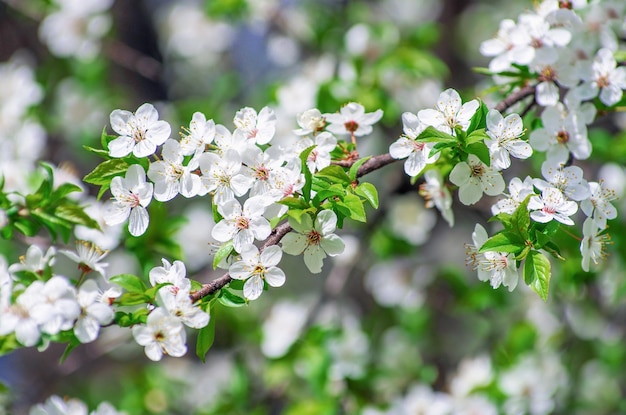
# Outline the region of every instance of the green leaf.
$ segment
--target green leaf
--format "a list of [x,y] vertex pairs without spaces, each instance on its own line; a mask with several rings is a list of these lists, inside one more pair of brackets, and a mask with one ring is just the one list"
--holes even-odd
[[233,242],[229,240],[229,242],[221,246],[215,254],[213,262],[213,269],[217,269],[217,268],[221,261],[228,257],[234,250]]
[[470,123],[466,132],[471,133],[478,129],[482,129],[486,128],[486,118],[489,111],[488,107],[486,105],[483,101],[479,99],[479,107],[476,112],[471,118]]
[[120,296],[116,302],[118,304],[121,306],[126,306],[139,305],[148,303],[150,299],[146,295],[142,293],[134,292],[126,292]]
[[523,273],[525,282],[546,302],[547,299],[551,274],[551,266],[549,260],[541,252],[533,250],[528,255],[524,264]]
[[510,232],[505,231],[496,234],[489,238],[480,248],[478,252],[483,253],[489,251],[512,253],[517,253],[523,250],[526,244],[516,235]]
[[21,347],[17,340],[14,332],[0,337],[0,356],[7,354]]
[[432,126],[428,126],[425,130],[416,137],[417,141],[429,142],[433,142],[437,143],[442,142],[457,143],[458,139],[451,135],[444,132],[438,130]]
[[530,217],[530,213],[527,207],[529,200],[532,195],[528,195],[525,199],[516,209],[513,213],[511,217],[511,223],[512,231],[517,233],[522,239],[527,240],[529,239],[529,231],[531,224]]
[[348,175],[345,172],[343,168],[337,165],[331,165],[319,171],[315,175],[318,177],[324,178],[332,183],[336,183],[346,185],[350,184],[352,181]]
[[490,166],[490,155],[489,150],[485,144],[481,142],[477,142],[467,146],[467,152],[475,155],[484,163],[488,166]]
[[39,224],[26,218],[21,218],[13,223],[14,227],[26,236],[30,237],[35,236],[38,232],[40,228]]
[[311,172],[306,164],[308,157],[315,146],[311,146],[303,151],[300,155],[301,163],[301,170],[305,177],[305,183],[302,189],[302,194],[306,202],[310,201],[311,194],[312,180],[312,176]]
[[369,157],[365,157],[358,160],[351,166],[348,174],[351,181],[355,181],[357,178],[357,174],[359,169],[365,162],[371,158],[371,156],[367,156]]
[[88,151],[101,157],[107,159],[109,158],[109,153],[107,150],[99,149],[85,145],[83,145],[83,148]]
[[277,202],[286,206],[290,209],[306,209],[310,207],[310,205],[302,199],[298,197],[287,197],[282,199]]
[[74,337],[74,340],[69,342],[66,347],[62,355],[59,360],[59,364],[62,364],[76,347],[81,344],[79,340]]
[[306,213],[306,210],[294,209],[290,209],[287,211],[287,215],[295,220],[296,222],[301,223],[301,219],[302,215]]
[[432,157],[446,148],[448,148],[456,146],[458,144],[455,142],[440,142],[435,144],[429,153],[428,157]]
[[64,183],[52,192],[50,199],[50,203],[55,203],[71,193],[83,191],[80,187],[74,184],[70,183]]
[[359,197],[353,194],[347,193],[344,198],[343,203],[350,211],[350,217],[354,220],[362,222],[366,222],[366,217],[363,202]]
[[58,206],[55,210],[55,214],[60,218],[66,221],[70,222],[74,224],[81,225],[94,229],[101,230],[98,222],[93,219],[87,214],[85,213],[83,208],[79,206],[71,204],[63,204],[65,205]]
[[565,258],[560,254],[560,250],[558,246],[552,242],[550,241],[543,246],[543,249],[557,259],[561,260],[565,260]]
[[484,142],[485,139],[489,139],[490,137],[486,134],[484,129],[479,129],[474,131],[473,131],[468,135],[467,140],[468,144],[472,144],[478,142]]
[[327,199],[331,199],[337,197],[342,198],[346,195],[346,191],[342,184],[333,184],[333,185],[323,190],[318,191],[315,196],[313,200],[314,205],[319,207],[322,202]]
[[376,187],[371,183],[363,182],[358,185],[355,190],[355,193],[364,198],[370,203],[370,205],[376,209],[379,207],[379,203],[378,194]]
[[196,344],[196,355],[200,358],[203,363],[205,363],[206,355],[211,347],[214,341],[215,335],[215,323],[214,318],[210,318],[208,325],[200,329],[198,333]]
[[140,293],[143,295],[147,288],[147,287],[143,280],[136,275],[128,274],[119,274],[110,278],[109,281],[116,284],[120,286],[130,293]]
[[247,304],[247,301],[243,298],[226,289],[222,289],[219,296],[218,300],[223,306],[234,308],[241,307]]
[[125,174],[129,167],[129,165],[124,159],[112,159],[103,162],[82,179],[87,183],[98,185],[109,185],[113,177]]

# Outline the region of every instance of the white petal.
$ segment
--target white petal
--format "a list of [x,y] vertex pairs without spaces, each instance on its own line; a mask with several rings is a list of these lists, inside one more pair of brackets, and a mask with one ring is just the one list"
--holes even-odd
[[306,236],[302,234],[294,232],[291,232],[284,236],[281,242],[282,250],[286,253],[290,255],[300,255],[305,249],[308,245],[308,241]]
[[345,243],[339,236],[334,234],[331,234],[326,236],[322,239],[320,243],[321,247],[327,254],[331,256],[335,256],[340,254],[344,252],[345,247]]
[[331,210],[324,210],[318,214],[315,223],[315,229],[319,232],[324,236],[330,234],[335,231],[336,228],[337,218],[336,214]]
[[304,252],[304,260],[305,264],[309,270],[313,273],[320,273],[322,269],[323,264],[323,260],[326,256],[325,252],[321,249],[319,245],[310,245]]
[[268,284],[272,287],[279,287],[284,285],[286,278],[284,272],[280,268],[276,267],[268,268],[265,274],[265,279]]
[[124,157],[131,153],[135,145],[134,139],[128,136],[121,136],[111,141],[108,145],[109,149],[109,155],[112,157]]
[[143,234],[147,230],[149,222],[149,216],[147,210],[141,206],[137,206],[131,210],[128,228],[131,235],[135,236],[139,236]]
[[245,282],[243,290],[244,297],[250,300],[254,300],[258,298],[262,294],[264,286],[263,279],[256,275]]

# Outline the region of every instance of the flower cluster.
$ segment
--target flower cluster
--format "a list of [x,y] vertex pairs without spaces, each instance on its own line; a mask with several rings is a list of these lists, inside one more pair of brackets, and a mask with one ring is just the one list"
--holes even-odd
[[192,303],[190,296],[191,282],[186,275],[186,268],[183,262],[179,261],[170,262],[162,258],[163,266],[153,268],[149,274],[151,284],[154,286],[164,284],[157,292],[157,306],[151,309],[145,325],[135,325],[132,329],[133,336],[137,343],[145,347],[145,353],[148,358],[154,361],[162,360],[163,355],[169,355],[175,357],[182,357],[187,352],[185,325],[192,328],[199,329],[206,326],[209,322],[211,316]]
[[[0,287],[0,307],[3,311],[0,315],[0,335],[15,334],[17,340],[26,347],[39,344],[43,339],[48,340],[65,331],[71,331],[80,343],[88,343],[94,341],[98,336],[101,326],[113,322],[114,313],[111,302],[122,293],[114,287],[103,292],[94,279],[85,280],[78,289],[66,276],[53,274],[46,281],[37,279],[24,287],[20,274],[28,278],[34,275],[40,276],[49,273],[55,259],[55,250],[51,247],[45,255],[40,248],[32,245],[21,263],[11,265],[1,270],[2,280]],[[71,258],[77,261],[84,275],[98,268],[102,273],[103,265],[98,262],[103,256],[94,257],[91,250],[84,251],[79,249],[79,253],[71,253]],[[11,296],[16,294],[15,300],[11,302]],[[79,246],[83,246],[84,242],[79,241]]]

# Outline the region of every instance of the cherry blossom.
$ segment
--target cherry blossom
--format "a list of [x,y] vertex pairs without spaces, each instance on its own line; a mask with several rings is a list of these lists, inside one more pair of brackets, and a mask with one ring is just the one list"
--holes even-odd
[[186,339],[186,334],[182,322],[176,317],[171,315],[163,308],[157,306],[148,316],[146,325],[137,325],[132,327],[132,334],[136,342],[140,345],[145,347],[145,353],[148,358],[154,361],[158,361],[162,359],[163,355],[169,355],[175,357],[181,357],[187,352]]
[[142,235],[147,229],[149,221],[149,216],[146,208],[151,201],[153,193],[153,184],[146,182],[146,175],[143,167],[137,164],[133,164],[129,168],[124,178],[117,176],[112,179],[110,189],[114,199],[108,206],[104,216],[105,224],[106,222],[109,226],[119,224],[129,219],[129,223],[128,228],[131,235],[136,236]]
[[590,194],[589,198],[582,201],[581,206],[582,211],[589,217],[593,217],[597,221],[597,225],[602,228],[606,228],[606,221],[617,217],[617,210],[610,202],[617,198],[615,191],[605,187],[604,182],[600,181],[601,182],[590,182],[589,185]]
[[77,295],[77,299],[81,312],[74,326],[74,332],[76,336],[81,343],[88,343],[94,341],[98,336],[101,325],[110,324],[114,317],[114,311],[109,304],[101,301],[102,297],[97,283],[93,280],[86,280],[79,290]]
[[147,175],[154,184],[154,198],[159,201],[168,201],[174,198],[179,193],[183,196],[189,198],[195,196],[200,192],[201,184],[201,180],[199,175],[193,173],[199,166],[198,158],[192,158],[187,165],[183,165],[184,157],[181,145],[178,141],[169,138],[164,144],[161,155],[162,159],[150,164]]
[[284,252],[291,255],[299,255],[304,253],[304,262],[308,269],[313,273],[320,273],[322,268],[324,258],[328,255],[333,256],[341,254],[345,247],[343,240],[338,236],[333,233],[336,228],[337,216],[333,211],[328,210],[324,210],[317,215],[314,222],[307,213],[301,217],[300,223],[290,217],[288,222],[294,230],[283,237],[281,244]]
[[243,289],[244,297],[249,300],[255,300],[262,294],[265,282],[272,287],[279,287],[283,285],[286,278],[284,272],[276,266],[280,261],[282,257],[282,251],[280,247],[276,245],[270,246],[259,252],[258,248],[251,244],[243,246],[241,253],[241,260],[234,263],[229,267],[229,273],[232,278],[246,281]]
[[258,114],[253,108],[245,107],[238,111],[235,116],[234,121],[236,128],[233,134],[236,136],[242,137],[254,143],[261,145],[269,143],[274,136],[276,129],[276,117],[274,111],[268,107],[263,107]]
[[486,133],[490,138],[485,140],[485,144],[488,148],[491,156],[491,167],[497,170],[507,169],[511,164],[510,155],[520,159],[526,159],[532,155],[532,147],[526,142],[518,138],[524,134],[523,124],[521,117],[517,114],[511,114],[504,118],[499,111],[492,109],[487,115],[486,125],[487,127]]
[[590,217],[588,217],[583,224],[583,238],[580,245],[580,250],[582,257],[581,266],[584,271],[589,272],[590,270],[590,262],[592,262],[596,265],[606,257],[605,247],[610,241],[610,237],[607,233],[603,232],[605,228],[594,219]]
[[371,113],[365,113],[364,107],[360,104],[354,102],[350,102],[341,108],[340,113],[330,114],[324,114],[326,121],[329,125],[326,127],[329,132],[339,135],[349,135],[358,137],[370,134],[373,130],[373,125],[381,119],[383,115],[383,111],[379,109]]
[[566,225],[574,225],[574,221],[569,217],[578,211],[578,205],[573,201],[567,201],[562,193],[559,189],[552,187],[548,187],[543,190],[540,196],[531,196],[528,204],[528,208],[531,212],[529,217],[538,222],[545,223],[556,220]]
[[239,202],[235,198],[217,207],[219,213],[224,218],[213,227],[211,234],[217,241],[224,242],[233,240],[233,245],[236,251],[239,253],[245,244],[251,244],[255,239],[259,240],[263,240],[269,236],[271,229],[269,222],[263,215],[268,204],[267,198],[260,196],[256,196],[248,199],[244,202],[243,209]]
[[441,212],[442,216],[448,223],[451,228],[454,224],[454,215],[452,209],[452,198],[449,189],[446,187],[440,172],[433,169],[425,172],[424,175],[425,182],[419,186],[419,193],[425,200],[425,208],[431,208],[434,206]]
[[495,196],[500,194],[504,190],[505,186],[501,173],[488,166],[481,161],[473,154],[469,154],[467,161],[458,163],[453,169],[450,174],[450,181],[459,187],[459,200],[466,205],[473,205],[479,201],[484,193],[490,196]]
[[477,271],[479,280],[484,281],[489,281],[494,290],[501,285],[508,287],[509,291],[513,291],[516,287],[519,279],[515,258],[512,253],[506,253],[490,251],[479,253],[478,251],[483,244],[487,241],[488,235],[485,229],[480,224],[476,224],[472,237],[473,244],[466,245],[468,259],[468,263]]
[[113,157],[124,157],[132,152],[134,156],[139,158],[146,157],[155,153],[157,146],[162,144],[170,137],[171,127],[166,121],[158,120],[158,113],[152,104],[146,103],[137,109],[134,114],[125,110],[114,110],[110,116],[110,123],[113,130],[121,135],[109,143],[109,155]]
[[591,67],[585,68],[582,75],[583,83],[575,90],[581,99],[591,99],[599,95],[600,101],[609,106],[613,106],[621,100],[623,94],[623,90],[626,89],[626,68],[622,66],[618,67],[613,52],[614,51],[602,47],[597,53]]
[[460,96],[456,90],[450,88],[444,91],[440,94],[436,104],[435,109],[426,109],[419,111],[417,115],[420,122],[427,126],[432,126],[439,130],[449,134],[455,134],[454,129],[457,126],[464,130],[468,128],[471,118],[479,107],[478,100],[473,100],[462,104]]
[[430,152],[436,143],[429,143],[416,141],[417,136],[425,129],[426,125],[422,124],[416,115],[408,112],[402,114],[403,127],[405,135],[400,137],[398,140],[390,145],[389,150],[391,157],[398,159],[408,158],[404,165],[404,170],[406,174],[412,177],[418,175],[424,168],[427,164],[431,164],[438,160],[440,154],[438,153],[430,158]]
[[198,155],[206,150],[206,147],[212,143],[216,134],[216,126],[214,120],[206,120],[206,116],[199,112],[195,112],[192,117],[187,134],[183,135],[180,141],[180,145],[181,153],[186,156],[191,155]]

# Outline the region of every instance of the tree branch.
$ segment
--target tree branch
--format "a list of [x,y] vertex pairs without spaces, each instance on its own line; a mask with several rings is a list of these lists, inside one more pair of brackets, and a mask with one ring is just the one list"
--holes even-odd
[[536,89],[536,85],[528,85],[511,94],[505,98],[493,108],[497,110],[502,113],[516,103],[527,97],[535,94]]
[[[199,290],[191,294],[191,300],[194,302],[213,294],[224,287],[232,281],[231,276],[227,273],[222,276],[206,284]],[[399,160],[392,158],[390,154],[386,153],[371,158],[361,165],[357,173],[357,177],[361,177]],[[494,107],[502,112],[521,100],[535,93],[535,86],[526,86],[507,97]],[[284,236],[292,229],[288,222],[285,222],[275,228],[260,249],[260,253],[266,248],[273,245],[277,245]],[[333,162],[343,167],[348,168],[356,161],[345,161]]]

